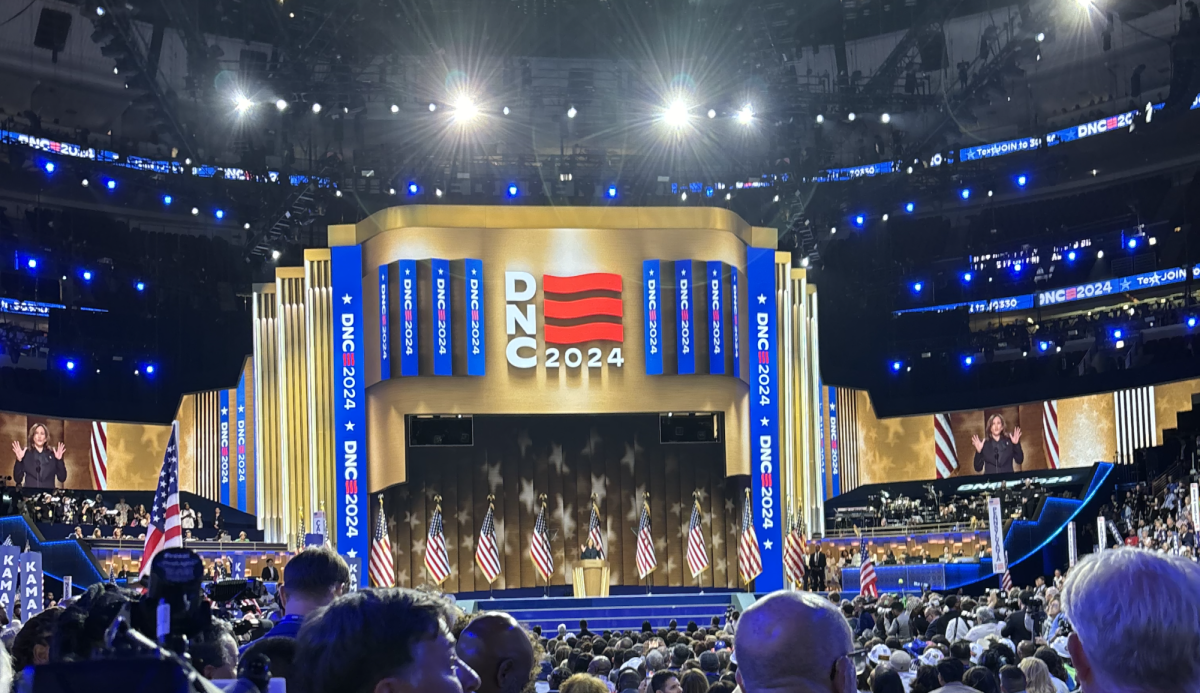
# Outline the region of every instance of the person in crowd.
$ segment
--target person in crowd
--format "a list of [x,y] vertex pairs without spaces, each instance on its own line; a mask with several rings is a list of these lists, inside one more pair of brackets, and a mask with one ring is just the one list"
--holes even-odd
[[0,691],[11,691],[13,683],[13,667],[11,658],[6,648],[0,646]]
[[[297,633],[296,667],[288,689],[295,682],[295,693],[471,693],[479,688],[480,680],[472,668],[458,659],[450,629],[455,617],[453,607],[444,598],[421,591],[397,588],[379,588],[348,593],[315,610]],[[311,549],[307,549],[289,562],[285,569],[285,586],[294,562]],[[569,679],[560,690],[569,691]],[[340,569],[347,569],[343,560]]]
[[963,664],[957,659],[947,658],[937,663],[936,669],[940,686],[932,693],[977,693],[976,691],[962,682],[965,671]]
[[1018,665],[1026,677],[1026,689],[1028,693],[1056,693],[1056,689],[1052,682],[1052,678],[1044,662],[1034,657],[1023,658]]
[[296,637],[305,619],[314,612],[328,605],[345,592],[350,578],[348,564],[329,547],[310,547],[292,557],[284,568],[283,583],[277,588],[278,598],[285,614],[267,634],[271,637]]
[[11,649],[14,671],[21,672],[28,666],[46,664],[49,660],[52,636],[64,609],[53,607],[33,616],[21,626],[13,641]]
[[999,672],[999,680],[1002,693],[1026,693],[1027,687],[1027,683],[1025,675],[1019,666],[1012,665],[1006,665],[1001,668]]
[[[959,609],[959,598],[955,595],[949,595],[944,602],[946,608],[945,612],[933,619],[925,633],[926,640],[932,639],[935,635],[947,636],[947,628],[951,622],[957,620],[961,621],[961,612]],[[966,631],[965,629],[962,634],[965,635]]]
[[617,682],[616,689],[618,693],[637,693],[642,679],[636,670],[629,669],[624,669],[618,677]]
[[100,527],[95,527],[90,537],[92,539],[102,539],[102,535]]
[[125,527],[129,525],[132,509],[124,497],[120,497],[117,504],[113,507],[116,514],[116,520],[115,524],[119,527]]
[[188,652],[191,657],[193,666],[201,675],[210,680],[236,679],[236,670],[238,659],[238,649],[231,625],[222,619],[214,618],[210,626],[188,641]]
[[286,681],[293,676],[297,644],[295,638],[281,637],[264,637],[253,642],[242,654],[240,662],[246,662],[251,660],[257,655],[261,655],[267,658],[272,679],[281,679]]
[[249,541],[246,531],[240,531],[238,537],[233,541],[236,543],[248,543]]
[[225,528],[225,521],[222,515],[220,506],[216,506],[214,510],[211,526],[219,532],[223,531]]
[[180,526],[186,530],[196,528],[196,513],[190,506],[189,502],[183,502],[180,514]]
[[591,633],[588,629],[588,625],[586,620],[581,619],[579,622],[579,633],[578,637],[582,638],[585,637],[590,636],[594,637],[595,634]]
[[891,618],[887,626],[886,634],[890,637],[896,637],[903,641],[909,640],[913,635],[911,624],[911,618],[909,613],[905,611],[903,603],[898,599],[891,603],[889,610]]
[[709,684],[715,683],[720,677],[720,665],[717,653],[706,651],[699,656],[700,671],[704,673],[707,678]]
[[274,561],[272,557],[267,557],[265,560],[265,565],[260,574],[260,578],[265,582],[277,582],[279,579],[279,570],[274,565]]
[[743,613],[736,645],[738,655],[737,682],[743,693],[765,693],[784,690],[819,691],[830,693],[856,693],[856,670],[850,655],[853,649],[852,634],[845,618],[829,601],[811,593],[778,591],[760,600]]
[[608,689],[603,682],[593,676],[583,673],[578,673],[571,676],[570,678],[563,682],[560,689],[561,693],[609,693]]
[[983,441],[977,436],[972,435],[972,443],[976,451],[973,461],[975,472],[986,474],[1020,472],[1024,461],[1023,451],[1020,445],[1021,428],[1016,426],[1011,435],[1005,433],[1005,421],[1001,415],[994,414],[989,417],[985,429],[987,434]]
[[1030,608],[1034,596],[1031,591],[1025,590],[1018,595],[1019,608],[1009,615],[1001,632],[1003,636],[1017,643],[1033,639],[1033,635],[1028,625],[1028,619],[1031,615]]
[[964,639],[970,642],[976,642],[993,635],[998,635],[1002,626],[996,622],[994,611],[986,606],[979,606],[975,612],[975,624],[966,634]]
[[807,575],[811,577],[810,591],[824,591],[826,586],[826,569],[828,561],[820,542],[814,542],[813,551],[809,558],[808,571]]
[[149,526],[149,514],[144,505],[138,504],[135,516],[132,520],[130,526],[145,528]]
[[987,668],[980,666],[975,666],[967,669],[964,674],[962,683],[967,686],[981,693],[1000,693],[998,682],[995,675]]
[[114,531],[112,537],[112,538],[119,541],[126,538],[121,527],[114,527]]
[[459,636],[456,646],[457,657],[477,673],[481,682],[478,689],[481,693],[520,693],[529,682],[534,663],[534,650],[528,634],[512,616],[498,612],[487,612],[473,618]]
[[75,526],[72,534],[70,538],[78,540],[86,539],[80,526]]
[[[1082,693],[1120,693],[1128,690],[1143,693],[1169,693],[1200,690],[1200,601],[1200,566],[1184,558],[1128,548],[1117,548],[1086,556],[1068,573],[1061,596],[1064,612],[1074,629],[1068,639],[1068,649]],[[1115,594],[1121,601],[1121,609],[1113,608]]]
[[682,688],[677,672],[668,670],[657,672],[651,677],[649,687],[650,693],[682,693]]
[[1046,664],[1050,674],[1055,680],[1055,689],[1061,691],[1070,691],[1074,690],[1074,680],[1069,674],[1060,656],[1052,647],[1046,646],[1041,646],[1036,651],[1034,656],[1041,660]]
[[698,670],[693,669],[685,672],[680,680],[680,684],[682,693],[707,693],[709,686],[709,681],[703,672]]
[[65,483],[67,479],[67,472],[64,460],[65,446],[61,441],[51,447],[48,429],[44,424],[36,423],[30,427],[27,437],[27,444],[23,446],[19,441],[14,440],[11,447],[15,457],[13,472],[13,480],[16,487],[54,489],[57,483]]

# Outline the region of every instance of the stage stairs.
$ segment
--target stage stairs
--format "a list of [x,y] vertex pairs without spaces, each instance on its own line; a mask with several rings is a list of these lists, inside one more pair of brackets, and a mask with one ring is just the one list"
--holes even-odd
[[580,619],[587,619],[589,631],[600,633],[607,630],[640,630],[643,622],[648,620],[654,629],[665,628],[670,620],[675,620],[682,631],[690,620],[707,627],[714,615],[724,618],[726,610],[733,602],[734,594],[727,592],[701,594],[697,592],[617,596],[599,598],[541,597],[483,599],[474,602],[474,611],[505,611],[528,627],[541,626],[543,633],[554,634],[559,624],[565,624],[570,633],[578,633]]

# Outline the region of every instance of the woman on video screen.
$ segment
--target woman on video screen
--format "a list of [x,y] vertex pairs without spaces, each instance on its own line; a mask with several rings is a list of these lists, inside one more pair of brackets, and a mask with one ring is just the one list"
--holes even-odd
[[43,424],[37,423],[30,427],[27,440],[27,446],[22,446],[19,441],[12,441],[12,449],[16,459],[13,474],[14,484],[19,487],[34,488],[55,488],[55,481],[66,482],[67,472],[63,458],[66,446],[61,442],[52,448],[49,442],[48,429]]
[[981,440],[978,436],[972,436],[972,442],[976,452],[974,459],[974,468],[977,473],[981,472],[986,475],[1019,471],[1024,461],[1023,451],[1020,445],[1021,431],[1020,427],[1015,427],[1011,435],[1004,432],[1005,426],[1004,419],[997,413],[988,418],[985,440]]

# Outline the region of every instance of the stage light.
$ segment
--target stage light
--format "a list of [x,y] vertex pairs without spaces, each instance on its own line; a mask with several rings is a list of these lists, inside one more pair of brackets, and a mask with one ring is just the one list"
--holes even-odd
[[915,208],[915,204],[912,202],[910,202],[905,205],[905,208],[906,212],[910,213],[914,212]]
[[855,224],[860,227],[864,225],[865,221],[865,216],[860,214],[855,217]]
[[474,119],[478,114],[478,107],[470,96],[462,94],[455,99],[454,106],[453,121],[460,123],[467,123]]
[[148,364],[145,366],[145,370],[148,375],[153,375],[156,369],[153,364]]
[[244,230],[248,230],[251,228],[251,224],[249,222],[245,222],[243,226]]
[[73,371],[74,370],[76,365],[74,361],[72,360],[67,360],[65,365],[67,370],[69,371]]
[[419,193],[420,189],[417,183],[414,182],[410,182],[407,187],[409,195],[416,195]]
[[89,186],[89,180],[85,178],[81,180],[81,186],[85,188]]
[[1013,272],[1019,274],[1022,270],[1022,263],[1018,262],[1017,262],[1013,264]]
[[968,355],[963,358],[963,362],[964,366],[971,366],[973,363],[973,356]]
[[275,105],[278,111],[282,112],[287,110],[289,104],[286,100],[281,98],[276,101]]
[[912,289],[914,293],[920,293],[923,288],[922,282],[914,282],[912,285]]
[[821,114],[816,115],[816,120],[817,124],[822,124],[825,120],[824,116]]
[[436,103],[431,102],[428,106],[428,110],[432,113],[432,112],[436,112],[437,108],[438,108]]
[[344,197],[343,196],[343,192],[340,190],[336,190],[335,193],[335,197],[340,198]]
[[237,94],[234,99],[235,108],[239,116],[244,115],[252,109],[254,105],[254,102],[246,96],[242,94]]
[[681,193],[681,200],[682,202],[686,202],[688,198],[688,196],[686,192],[682,192],[684,193]]
[[676,98],[669,103],[662,114],[663,121],[668,125],[675,128],[680,128],[686,126],[690,119],[690,106],[681,98]]
[[389,188],[388,194],[393,196],[397,193],[396,192],[395,188]]
[[1135,249],[1138,244],[1137,238],[1130,238],[1127,242],[1127,247],[1130,249]]
[[960,191],[960,197],[964,200],[969,199],[971,192],[969,188],[965,188]]
[[37,268],[39,262],[34,258],[29,258],[26,263],[28,268],[32,270]]
[[773,202],[779,202],[780,198],[780,197],[777,193],[773,198]]
[[732,196],[731,193],[726,193],[725,198],[726,201],[732,200],[731,199]]
[[965,283],[970,283],[973,278],[972,272],[964,272],[962,275],[962,281]]
[[143,292],[145,288],[145,286],[144,282],[140,281],[139,281],[135,283],[135,289],[139,292]]
[[1041,32],[1039,32],[1036,37],[1037,42],[1042,42],[1046,39],[1045,33]]
[[830,229],[830,233],[831,235],[836,234],[837,230],[837,228],[835,227],[831,227]]
[[199,213],[199,210],[196,206],[191,209],[191,214],[196,217]]
[[519,187],[515,184],[510,184],[507,188],[508,197],[512,198],[517,196],[519,192]]
[[908,166],[906,169],[906,174],[912,174],[914,169],[913,168],[912,166]]
[[1154,246],[1158,243],[1156,237],[1149,237],[1148,239],[1148,243],[1150,246]]
[[1124,348],[1125,344],[1123,340],[1118,340],[1115,344],[1115,349],[1120,349]]
[[616,198],[618,193],[618,188],[614,185],[610,185],[607,189],[607,197],[612,198]]
[[95,8],[96,15],[101,17],[105,16],[106,12],[105,8],[98,6]]
[[572,105],[567,112],[567,117],[570,119],[574,119],[578,113],[577,109]]
[[502,109],[502,111],[503,115],[507,115],[506,116],[510,114],[510,108],[506,106]]
[[1123,331],[1120,329],[1115,329],[1112,333],[1112,337],[1116,340],[1120,340],[1123,336]]
[[441,198],[444,194],[442,189],[438,188],[435,188],[435,195],[437,198]]
[[987,195],[988,199],[989,198],[993,197],[994,193],[992,190],[988,190]]
[[1101,250],[1097,252],[1097,259],[1103,259],[1104,257],[1104,252],[1105,251]]
[[395,114],[399,113],[400,109],[400,107],[396,104],[391,104],[390,109],[391,113]]
[[1187,327],[1190,329],[1195,327],[1197,323],[1197,319],[1194,315],[1187,318],[1186,323]]
[[1049,347],[1049,343],[1045,341],[1039,341],[1039,350],[1043,352],[1048,351]]
[[800,264],[802,268],[806,268],[809,267],[810,261],[809,257],[804,257],[803,259],[802,257]]
[[1067,260],[1071,262],[1075,261],[1077,257],[1076,251],[1072,250],[1067,253]]
[[754,116],[754,112],[752,107],[750,104],[746,104],[737,112],[735,117],[738,123],[742,125],[747,126],[753,122]]
[[322,110],[322,105],[319,103],[313,103],[311,108],[312,114],[319,114]]
[[45,172],[49,174],[53,174],[57,168],[54,162],[47,161],[43,165]]
[[91,281],[93,277],[91,270],[84,270],[81,274],[82,278],[86,281]]
[[162,203],[166,206],[170,206],[173,201],[173,197],[168,194],[162,196]]
[[117,184],[115,180],[110,179],[106,181],[105,185],[108,190],[116,190]]
[[849,114],[848,112],[848,120],[852,122],[856,120],[856,115],[854,112],[850,112]]
[[1027,183],[1027,175],[1021,174],[1015,179],[1019,187],[1025,187]]
[[223,220],[225,216],[225,211],[219,209],[215,211],[215,217],[219,220]]
[[279,260],[281,256],[281,252],[278,250],[273,250],[271,256],[272,254],[272,260]]
[[880,119],[882,123],[886,124],[890,123],[891,118],[890,114],[886,113],[883,113]]
[[902,363],[899,361],[892,361],[891,367],[893,372],[899,372],[902,367]]

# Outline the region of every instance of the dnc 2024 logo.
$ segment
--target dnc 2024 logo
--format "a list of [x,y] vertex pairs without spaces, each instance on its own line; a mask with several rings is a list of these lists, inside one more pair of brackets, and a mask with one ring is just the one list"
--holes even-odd
[[[507,338],[506,359],[512,367],[523,369],[535,368],[540,362],[547,368],[589,369],[600,368],[605,364],[619,369],[624,363],[622,348],[624,336],[623,323],[622,276],[610,273],[594,273],[571,276],[543,275],[541,285],[543,296],[542,304],[544,323],[544,351],[538,350],[537,307],[535,300],[539,286],[537,278],[525,271],[505,271],[505,323]],[[608,346],[585,346],[602,342]]]

